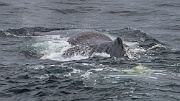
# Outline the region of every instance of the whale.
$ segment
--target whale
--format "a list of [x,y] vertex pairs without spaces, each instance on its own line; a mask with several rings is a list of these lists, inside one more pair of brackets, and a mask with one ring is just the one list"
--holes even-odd
[[108,36],[99,32],[93,31],[86,31],[88,32],[84,32],[76,34],[75,34],[69,37],[67,41],[72,47],[65,51],[63,55],[63,57],[71,57],[75,55],[79,55],[90,56],[95,53],[106,53],[110,55],[110,57],[120,58],[127,57],[125,49],[125,45],[124,45],[122,40],[121,37],[118,37],[113,40]]

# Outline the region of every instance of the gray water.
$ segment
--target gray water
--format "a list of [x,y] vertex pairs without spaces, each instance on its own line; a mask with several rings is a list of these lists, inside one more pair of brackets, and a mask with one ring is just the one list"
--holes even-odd
[[[3,101],[130,101],[134,100],[139,101],[179,101],[180,99],[180,46],[179,47],[180,39],[180,0],[95,0],[12,0],[0,0],[0,85],[0,100]],[[64,61],[62,57],[60,56],[62,47],[66,47],[65,39],[58,36],[60,35],[38,36],[32,36],[31,32],[51,32],[51,31],[65,34],[69,34],[84,31],[86,30],[95,30],[106,34],[113,38],[121,36],[124,42],[131,48],[131,52],[129,53],[130,59],[118,59],[106,57],[105,55],[101,56],[88,57],[76,57]],[[139,65],[146,67],[146,69],[138,71],[132,68]]]

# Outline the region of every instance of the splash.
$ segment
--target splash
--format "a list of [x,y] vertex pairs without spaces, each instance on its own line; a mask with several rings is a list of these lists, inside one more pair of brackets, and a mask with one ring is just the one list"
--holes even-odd
[[[46,59],[58,61],[68,61],[77,60],[86,59],[90,57],[85,55],[83,56],[80,54],[76,54],[70,57],[63,57],[63,53],[67,50],[72,47],[67,41],[68,37],[62,37],[59,35],[44,35],[46,36],[35,37],[37,42],[32,45],[37,51],[38,49],[38,53],[41,54],[41,58],[39,59]],[[142,47],[141,49],[135,41],[135,43],[131,42],[124,42],[128,47],[126,50],[127,54],[130,59],[137,59],[141,57],[138,53],[145,52],[146,52]],[[110,57],[110,55],[105,53],[93,53],[91,57],[97,56],[104,57]]]
[[105,52],[101,53],[96,53],[92,54],[92,57],[96,56],[105,57],[110,57],[110,54],[104,53]]
[[137,59],[141,58],[141,55],[138,53],[143,53],[147,51],[141,47],[139,47],[139,43],[135,42],[129,42],[125,41],[124,44],[128,46],[126,47],[125,48],[127,56],[131,59]]
[[[68,37],[64,37],[60,35],[47,35],[43,36],[35,37],[37,42],[33,44],[33,47],[35,47],[41,55],[41,59],[47,59],[59,61],[66,61],[77,60],[86,59],[90,57],[87,55],[82,56],[81,54],[76,54],[73,56],[66,58],[63,57],[63,53],[67,50],[72,47],[67,41],[68,39]],[[134,60],[137,59],[141,58],[143,54],[147,52],[148,50],[142,47],[140,47],[140,43],[138,41],[136,42],[123,41],[125,45],[126,54],[129,58]],[[87,30],[77,29],[75,30],[68,30],[57,32],[60,33],[66,34],[70,35],[74,33],[77,33],[82,32]],[[104,57],[110,57],[110,55],[105,53],[93,53],[91,57],[97,56]],[[110,33],[105,32],[106,35],[113,39],[117,38],[116,37],[116,35],[110,35]]]
[[59,35],[45,35],[47,36],[36,37],[36,41],[38,41],[31,46],[37,49],[35,50],[38,50],[38,53],[42,55],[40,59],[46,59],[58,61],[67,61],[76,60],[87,59],[88,57],[89,56],[84,56],[78,55],[78,54],[71,57],[65,58],[63,57],[63,53],[70,48],[71,48],[71,46],[67,41],[68,38],[63,38]]

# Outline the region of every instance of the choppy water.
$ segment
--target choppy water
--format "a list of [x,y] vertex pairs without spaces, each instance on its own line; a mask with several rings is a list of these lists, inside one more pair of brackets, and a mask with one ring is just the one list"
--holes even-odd
[[[0,100],[3,101],[122,101],[130,101],[134,100],[141,101],[180,101],[180,44],[180,0],[120,0],[100,0],[96,1],[90,0],[16,0],[0,0],[0,86]],[[96,54],[91,57],[78,56],[66,59],[62,58],[61,56],[64,50],[70,47],[66,41],[67,37],[61,37],[61,35],[71,34],[86,30],[95,30],[106,34],[112,38],[119,36],[121,36],[123,40],[130,48],[128,52],[130,59],[121,59],[109,58],[107,54]],[[59,35],[32,36],[31,32],[43,32],[62,33]],[[132,68],[139,65],[147,67],[144,69],[139,71]]]

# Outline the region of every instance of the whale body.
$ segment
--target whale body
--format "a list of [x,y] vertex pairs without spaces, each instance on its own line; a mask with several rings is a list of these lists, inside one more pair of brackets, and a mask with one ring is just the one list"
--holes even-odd
[[111,38],[104,34],[94,31],[87,31],[89,32],[84,32],[72,35],[68,40],[67,40],[72,47],[73,48],[71,48],[64,52],[63,56],[66,57],[70,57],[77,54],[83,55],[87,55],[90,56],[94,53],[106,53],[110,55],[110,57],[114,57],[119,58],[126,57],[126,54],[123,42],[121,38],[119,37],[118,37],[114,40],[111,39]]

